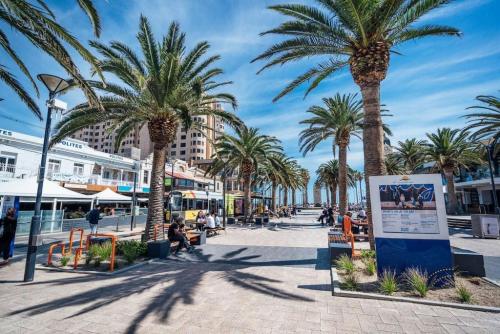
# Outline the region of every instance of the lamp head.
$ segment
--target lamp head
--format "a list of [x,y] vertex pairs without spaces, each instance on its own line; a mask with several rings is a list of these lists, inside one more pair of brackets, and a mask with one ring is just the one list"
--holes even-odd
[[70,87],[70,86],[69,82],[64,79],[60,78],[60,77],[48,74],[40,74],[36,77],[44,84],[51,94],[57,94],[65,90]]

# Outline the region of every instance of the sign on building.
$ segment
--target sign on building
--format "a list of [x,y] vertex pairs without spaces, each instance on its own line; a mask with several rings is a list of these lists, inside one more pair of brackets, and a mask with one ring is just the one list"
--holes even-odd
[[373,176],[369,178],[372,215],[377,257],[377,267],[380,275],[384,269],[395,270],[398,274],[410,267],[417,267],[431,275],[434,273],[439,285],[439,279],[452,273],[452,260],[441,176],[437,174],[421,174],[423,175],[395,176]]

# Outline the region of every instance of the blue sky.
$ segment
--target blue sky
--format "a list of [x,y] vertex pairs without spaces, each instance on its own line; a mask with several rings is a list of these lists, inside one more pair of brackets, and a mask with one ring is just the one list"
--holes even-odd
[[[283,21],[283,17],[267,9],[269,5],[288,1],[244,0],[140,0],[134,1],[109,0],[95,1],[101,13],[103,28],[101,41],[119,40],[137,48],[135,37],[140,13],[149,18],[158,39],[164,34],[172,20],[180,22],[182,30],[186,32],[189,46],[206,39],[212,46],[211,52],[223,56],[219,64],[225,71],[224,78],[235,82],[228,90],[240,100],[237,114],[251,126],[259,127],[263,133],[277,136],[282,141],[288,155],[297,158],[302,165],[309,169],[312,175],[319,164],[332,158],[331,143],[326,142],[304,158],[299,152],[297,141],[301,126],[297,123],[306,117],[305,111],[312,105],[321,103],[321,98],[338,93],[355,93],[360,92],[347,70],[339,73],[326,80],[304,100],[303,95],[304,89],[299,89],[276,103],[270,101],[286,84],[321,59],[311,59],[255,74],[263,63],[250,64],[250,60],[280,38],[271,36],[259,37],[259,33],[277,25]],[[410,137],[424,138],[426,132],[431,132],[440,127],[463,127],[465,120],[459,117],[467,112],[465,108],[474,104],[474,97],[481,94],[499,94],[500,86],[500,23],[498,19],[500,0],[466,0],[456,1],[423,18],[424,23],[437,23],[455,26],[463,32],[462,38],[430,38],[402,45],[397,49],[403,56],[393,55],[387,79],[382,83],[382,101],[394,116],[387,120],[395,135],[391,138],[393,144]],[[0,108],[0,127],[41,136],[44,127],[2,84]],[[73,1],[54,1],[48,1],[62,24],[83,42],[93,38],[90,26]],[[45,72],[65,76],[63,70],[48,57],[38,51],[6,28],[12,43],[35,74]],[[348,154],[349,165],[362,170],[363,158],[361,142],[353,139]],[[82,101],[82,96],[76,92],[62,98],[71,106]],[[90,74],[88,65],[76,57],[84,75]],[[3,64],[14,70],[13,64],[1,60]],[[42,89],[41,107],[46,92]],[[28,86],[27,81],[19,75],[20,80]]]

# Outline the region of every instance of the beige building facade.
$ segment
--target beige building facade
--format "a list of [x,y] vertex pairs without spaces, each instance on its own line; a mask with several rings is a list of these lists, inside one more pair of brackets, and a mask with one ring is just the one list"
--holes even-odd
[[[213,148],[210,141],[213,141],[224,132],[224,122],[219,118],[215,116],[196,116],[193,120],[202,124],[204,128],[201,132],[193,128],[187,129],[181,125],[178,128],[175,141],[170,146],[167,150],[167,155],[172,159],[176,159],[185,161],[191,165],[196,161],[210,159],[213,154]],[[112,153],[137,160],[142,160],[148,157],[152,153],[153,147],[151,140],[150,142],[147,126],[135,129],[123,139],[122,144],[115,153],[114,145],[116,137],[114,133],[110,132],[111,122],[107,121],[102,123],[88,127],[78,131],[70,137],[86,142],[92,148],[107,153]],[[220,103],[214,103],[214,108],[221,109]]]

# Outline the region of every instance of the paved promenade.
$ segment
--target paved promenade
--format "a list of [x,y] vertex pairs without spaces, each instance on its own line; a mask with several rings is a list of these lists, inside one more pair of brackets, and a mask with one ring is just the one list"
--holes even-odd
[[314,224],[312,217],[305,215],[293,220],[286,219],[266,227],[230,227],[226,233],[208,239],[208,243],[189,256],[185,253],[168,260],[155,262],[121,274],[109,277],[41,271],[37,271],[35,282],[27,284],[21,282],[24,266],[24,261],[18,261],[0,270],[0,333],[202,333],[442,333],[497,333],[500,326],[500,315],[424,305],[332,297],[326,250],[326,229]]

